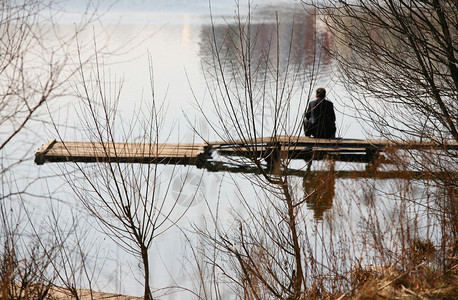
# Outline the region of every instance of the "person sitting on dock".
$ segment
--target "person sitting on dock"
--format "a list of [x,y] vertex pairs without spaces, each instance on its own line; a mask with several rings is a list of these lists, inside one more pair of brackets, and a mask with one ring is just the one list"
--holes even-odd
[[318,88],[316,91],[316,99],[309,102],[305,115],[303,122],[305,132],[305,136],[312,136],[316,138],[335,138],[336,129],[335,122],[335,114],[333,104],[332,102],[326,99],[326,90],[323,88]]

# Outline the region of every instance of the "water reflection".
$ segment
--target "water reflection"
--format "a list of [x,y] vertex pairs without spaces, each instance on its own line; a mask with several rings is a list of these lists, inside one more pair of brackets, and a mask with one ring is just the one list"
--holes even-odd
[[[284,6],[282,11],[280,7],[269,7],[257,13],[251,21],[241,20],[239,25],[236,20],[232,23],[216,24],[204,24],[201,28],[201,40],[199,53],[207,71],[211,71],[214,65],[213,61],[216,48],[224,64],[224,73],[232,75],[245,67],[242,63],[249,63],[251,70],[262,75],[256,78],[266,80],[265,74],[269,74],[278,67],[283,72],[287,67],[294,71],[294,76],[300,76],[311,70],[320,70],[319,75],[328,75],[331,57],[328,51],[332,44],[331,34],[326,27],[322,26],[317,16],[311,11],[306,11],[303,7],[295,8],[285,11]],[[276,16],[278,14],[278,24]]]
[[331,208],[333,203],[333,200],[335,193],[336,173],[334,169],[334,164],[332,161],[330,169],[328,172],[310,172],[310,169],[303,178],[303,187],[306,194],[305,199],[307,204],[307,208],[314,211],[314,218],[321,220],[323,217],[324,212]]

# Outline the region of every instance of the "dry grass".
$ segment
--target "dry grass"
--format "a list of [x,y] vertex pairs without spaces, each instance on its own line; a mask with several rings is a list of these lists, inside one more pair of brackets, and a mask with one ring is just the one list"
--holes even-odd
[[[110,293],[96,292],[86,289],[79,289],[77,290],[80,300],[129,300],[144,299],[141,297],[136,297],[117,294]],[[52,287],[50,291],[50,299],[61,300],[67,300],[75,299],[67,289],[59,287]]]
[[424,261],[411,270],[402,270],[393,266],[377,267],[367,267],[353,270],[351,275],[354,285],[354,291],[343,294],[339,299],[458,299],[458,264],[454,265],[447,274],[435,271],[429,266]]
[[141,297],[136,297],[123,295],[119,294],[99,292],[92,291],[88,289],[76,289],[71,291],[67,288],[55,286],[47,286],[35,283],[28,283],[26,286],[21,288],[21,284],[16,284],[12,289],[10,285],[8,293],[3,293],[0,297],[0,299],[35,299],[58,300],[71,300],[75,299],[84,300],[131,300],[144,299]]

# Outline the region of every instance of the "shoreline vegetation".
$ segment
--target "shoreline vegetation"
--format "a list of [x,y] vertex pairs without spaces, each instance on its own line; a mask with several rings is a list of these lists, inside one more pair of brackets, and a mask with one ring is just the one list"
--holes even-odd
[[[380,266],[369,266],[352,269],[348,275],[353,282],[353,289],[339,294],[321,294],[319,290],[310,291],[304,299],[337,299],[341,300],[346,299],[454,299],[458,298],[458,257],[455,258],[456,264],[448,271],[448,280],[443,280],[443,274],[432,271],[428,261],[436,254],[430,250],[432,249],[418,248],[413,250],[418,257],[424,259],[424,261],[411,270],[405,271],[400,270],[393,266],[386,267]],[[51,286],[45,286],[38,284],[29,284],[28,287],[21,289],[19,285],[16,285],[17,292],[7,292],[7,294],[15,294],[19,296],[14,299],[39,299],[62,300],[78,299],[83,300],[132,300],[143,299],[143,297],[136,297],[111,293],[97,292],[86,289],[77,289],[72,291],[65,287]],[[79,296],[75,297],[75,293]]]
[[[30,284],[30,288],[22,288],[22,290],[20,286],[17,286],[18,292],[11,294],[16,294],[18,299],[38,299],[61,300],[71,300],[75,299],[84,300],[137,300],[143,299],[143,297],[137,297],[131,296],[112,293],[96,292],[91,290],[85,289],[78,289],[71,291],[65,287],[53,286],[46,286]],[[46,291],[42,296],[38,293],[31,293],[30,290],[37,290]],[[79,296],[75,298],[75,292]],[[20,292],[18,291],[23,290]]]

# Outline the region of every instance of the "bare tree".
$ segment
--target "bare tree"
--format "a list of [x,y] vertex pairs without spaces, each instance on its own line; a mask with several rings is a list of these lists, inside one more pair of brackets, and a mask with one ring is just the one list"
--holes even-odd
[[[406,9],[396,10],[406,2],[378,1],[340,1],[333,3],[321,2],[307,8],[315,24],[323,20],[336,44],[326,43],[319,30],[313,37],[322,41],[313,47],[313,55],[307,56],[302,47],[297,54],[294,49],[294,30],[279,21],[269,24],[253,22],[251,8],[245,18],[239,10],[234,20],[223,26],[214,23],[208,32],[210,49],[203,63],[214,117],[206,117],[215,134],[226,143],[242,146],[240,155],[245,159],[230,161],[235,164],[249,166],[257,169],[254,175],[245,177],[254,190],[248,193],[239,178],[234,174],[239,206],[230,207],[233,214],[230,220],[223,219],[219,206],[222,201],[219,195],[207,200],[212,216],[211,226],[196,229],[203,237],[202,260],[210,263],[209,281],[214,289],[214,296],[222,298],[220,288],[228,280],[236,294],[248,299],[296,299],[354,295],[365,284],[369,286],[376,273],[365,268],[363,264],[374,264],[384,272],[400,266],[400,275],[375,289],[375,295],[412,270],[420,270],[414,280],[423,280],[423,275],[440,277],[454,276],[454,257],[440,269],[428,271],[419,266],[418,259],[433,265],[444,256],[456,257],[455,234],[445,232],[456,227],[456,188],[451,182],[456,181],[456,153],[452,151],[425,152],[423,158],[429,157],[429,161],[420,161],[419,152],[411,151],[393,154],[397,167],[407,175],[399,180],[349,180],[341,191],[344,201],[323,217],[320,211],[315,212],[325,221],[311,225],[305,206],[332,205],[336,176],[331,163],[329,175],[305,178],[302,185],[286,171],[293,157],[279,156],[274,147],[261,151],[253,140],[272,135],[272,144],[279,135],[289,136],[292,142],[300,132],[300,120],[307,101],[327,54],[338,60],[343,81],[354,95],[363,119],[379,130],[384,137],[408,139],[413,137],[433,141],[442,146],[455,137],[456,91],[446,49],[433,53],[438,44],[445,45],[450,41],[445,35],[442,40],[432,38],[420,28],[443,32],[438,16],[431,23],[431,9],[406,15]],[[420,168],[428,179],[436,166],[444,170],[440,185],[429,185],[407,176],[416,161],[421,162]],[[411,37],[396,22],[396,13],[400,14],[405,26],[427,41],[428,51],[421,61],[416,60],[423,50],[411,50]],[[439,14],[445,13],[449,28],[457,27],[452,3],[444,6]],[[439,190],[449,194],[432,203],[430,192]],[[431,24],[416,27],[409,16]],[[431,248],[430,239],[437,241],[442,254],[435,254],[436,244]],[[208,104],[202,101],[201,108],[204,115],[209,116]],[[438,87],[436,94],[430,86],[428,79]],[[370,8],[386,9],[378,14]],[[327,7],[330,11],[320,11],[315,8]],[[296,64],[296,54],[304,59]],[[202,297],[207,297],[210,289],[206,289]],[[411,0],[410,5],[421,5]],[[434,73],[423,74],[425,69]]]
[[68,88],[67,81],[76,70],[69,61],[71,57],[70,46],[76,41],[77,35],[99,16],[96,9],[92,12],[88,10],[81,21],[75,23],[74,30],[64,33],[56,28],[55,20],[61,12],[52,0],[46,1],[25,0],[23,1],[3,1],[1,5],[0,26],[0,47],[2,54],[0,62],[0,126],[1,130],[0,151],[20,132],[25,128],[28,122],[38,117],[37,113],[44,104],[63,95]]
[[[78,20],[75,18],[71,30],[63,30],[59,21],[65,9],[53,1],[22,0],[18,1],[1,1],[0,6],[0,187],[0,240],[3,246],[0,251],[1,277],[0,287],[2,299],[22,299],[26,298],[43,299],[52,297],[50,291],[54,284],[69,285],[76,282],[80,268],[70,262],[86,256],[83,253],[84,245],[79,244],[81,251],[69,252],[69,239],[76,244],[84,242],[78,237],[76,221],[67,225],[64,220],[57,218],[48,224],[44,224],[46,218],[39,219],[31,212],[36,212],[35,207],[30,207],[31,200],[51,202],[56,201],[51,191],[36,191],[37,183],[44,183],[50,177],[30,178],[28,168],[33,166],[31,158],[39,130],[49,119],[49,115],[71,91],[69,83],[81,65],[72,63],[73,49],[77,44],[77,38],[91,23],[99,18],[102,12],[90,2]],[[105,49],[105,41],[100,41],[100,49]],[[92,60],[93,56],[84,58],[84,63]],[[49,214],[57,213],[51,210]],[[55,231],[46,229],[55,228]]]
[[356,108],[363,118],[381,134],[386,137],[414,137],[424,140],[429,139],[440,143],[451,139],[458,142],[457,119],[458,76],[457,61],[457,20],[456,15],[457,5],[456,1],[438,1],[434,0],[414,1],[388,1],[347,1],[317,2],[316,7],[333,34],[336,42],[335,47],[329,50],[337,62],[342,79],[349,91],[353,92]]
[[[213,23],[206,31],[210,49],[204,51],[203,70],[205,74],[211,102],[210,108],[203,103],[200,109],[216,135],[227,144],[242,145],[243,159],[230,161],[237,165],[252,166],[257,169],[257,175],[247,175],[248,185],[253,187],[252,195],[245,195],[240,182],[235,181],[243,212],[233,212],[233,223],[227,227],[222,225],[217,207],[213,212],[212,226],[205,229],[198,229],[205,242],[201,255],[212,264],[213,272],[220,272],[233,283],[238,294],[247,299],[298,299],[305,296],[312,279],[307,279],[310,266],[317,264],[313,253],[309,253],[305,203],[314,188],[305,193],[302,185],[286,173],[294,157],[282,156],[275,146],[281,136],[286,136],[293,143],[301,133],[303,113],[320,74],[327,72],[327,53],[321,50],[320,44],[327,42],[327,34],[316,30],[315,16],[298,13],[284,16],[273,14],[268,23],[259,23],[254,20],[252,9],[249,4],[247,16],[238,10],[234,19],[222,25]],[[255,141],[264,137],[273,147],[262,151]],[[292,16],[293,20],[289,22],[281,22]],[[218,287],[218,280],[210,280]],[[212,246],[217,252],[208,251]],[[208,199],[209,203],[220,199]],[[210,116],[210,109],[214,114]]]
[[112,157],[108,162],[91,164],[79,163],[62,166],[67,180],[77,197],[87,210],[98,222],[103,232],[123,249],[141,260],[144,286],[144,299],[152,299],[154,292],[151,287],[151,266],[150,253],[153,240],[175,225],[185,214],[196,196],[192,194],[190,202],[182,203],[182,187],[177,187],[173,180],[179,175],[185,183],[190,175],[189,168],[156,160],[146,162],[142,164],[126,159],[118,159],[119,143],[135,143],[136,147],[132,151],[149,155],[161,152],[159,139],[164,136],[162,132],[163,119],[166,115],[164,106],[156,101],[151,67],[151,103],[134,112],[131,120],[126,123],[118,114],[117,105],[121,98],[121,81],[114,85],[103,75],[107,74],[98,62],[93,70],[80,70],[80,84],[74,86],[81,104],[79,114],[86,140],[90,139],[89,148],[93,142],[101,146],[106,157]]
[[[434,0],[414,1],[388,1],[347,1],[315,2],[320,14],[335,38],[336,43],[334,47],[329,49],[338,66],[342,81],[353,95],[355,107],[361,117],[382,136],[394,140],[406,140],[414,138],[423,141],[432,141],[440,145],[458,141],[458,35],[457,31],[458,21],[456,14],[458,7],[457,1],[438,1]],[[439,171],[441,175],[435,181],[435,186],[425,182],[433,190],[448,190],[438,200],[439,210],[446,214],[453,241],[458,237],[456,218],[456,175],[458,171],[456,161],[456,150],[448,150],[444,147],[443,151],[410,151],[403,154],[405,167],[418,169],[429,175]]]
[[[389,195],[385,197],[399,203],[399,211],[404,224],[397,220],[392,223],[399,227],[399,244],[410,245],[399,252],[399,259],[405,263],[404,268],[410,270],[416,267],[415,259],[409,260],[413,253],[441,250],[437,257],[456,257],[456,243],[458,235],[457,214],[457,152],[440,146],[458,141],[457,129],[458,123],[458,66],[457,2],[429,0],[419,1],[388,1],[302,1],[312,5],[334,37],[335,44],[327,49],[336,62],[340,79],[352,96],[354,107],[359,117],[378,135],[396,142],[412,140],[431,141],[437,144],[439,149],[431,150],[394,151],[393,156],[397,169],[405,171],[415,169],[423,173],[426,180],[414,180],[406,176],[404,183],[408,186],[422,189],[423,195],[399,195],[393,199]],[[376,232],[384,226],[377,221],[367,219],[367,225],[372,231],[375,243],[378,251],[385,248],[383,235]],[[446,279],[455,265],[454,259],[439,259],[439,273]],[[423,223],[426,233],[417,227],[414,222]],[[436,236],[432,235],[436,231],[441,232]],[[411,211],[421,210],[420,214]],[[407,202],[414,203],[411,207]]]

